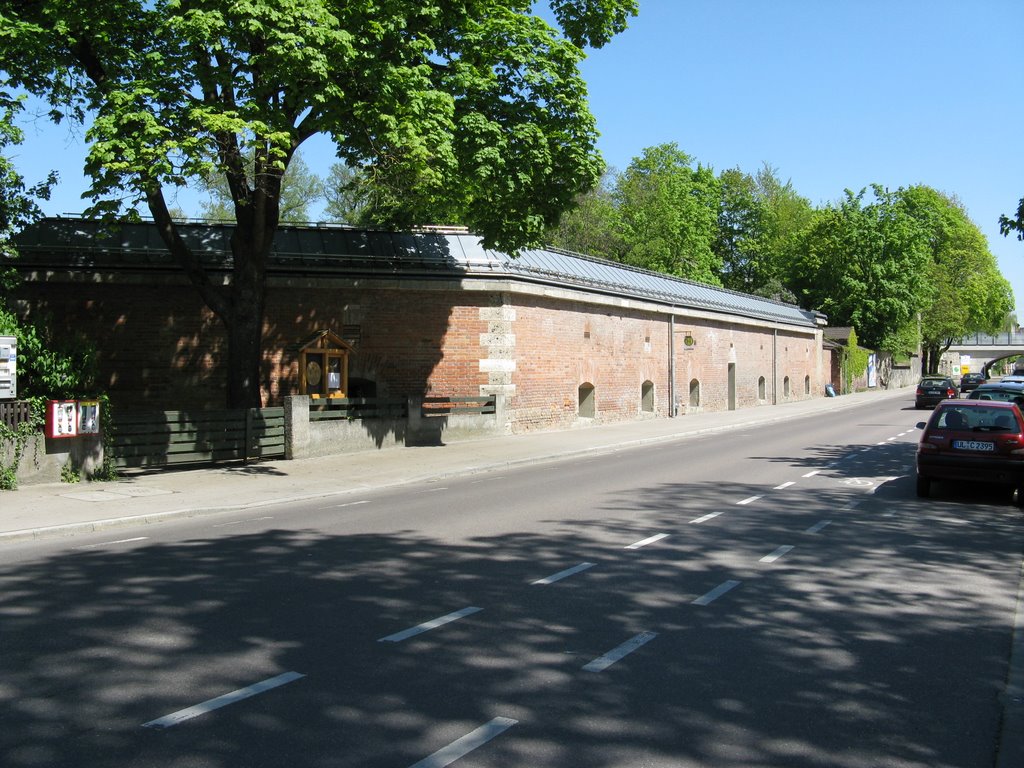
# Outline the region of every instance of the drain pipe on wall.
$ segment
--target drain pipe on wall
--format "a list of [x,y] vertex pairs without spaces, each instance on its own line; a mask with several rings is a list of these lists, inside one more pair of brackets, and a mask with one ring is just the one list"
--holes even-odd
[[773,329],[772,374],[772,383],[773,394],[772,403],[774,405],[778,405],[777,390],[777,375],[778,371],[777,352],[778,327]]
[[668,344],[669,355],[668,386],[669,390],[670,418],[675,418],[678,414],[678,407],[676,403],[675,384],[676,373],[675,366],[674,334],[675,318],[674,312],[670,314],[669,335],[669,346]]

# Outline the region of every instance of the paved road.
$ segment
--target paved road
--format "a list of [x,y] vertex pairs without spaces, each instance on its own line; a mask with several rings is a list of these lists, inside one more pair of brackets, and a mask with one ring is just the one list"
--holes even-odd
[[374,766],[496,766],[989,766],[995,758],[1022,548],[1021,513],[994,500],[955,492],[925,504],[915,499],[909,471],[920,415],[894,400],[889,406],[824,414],[794,429],[749,428],[578,459],[277,504],[149,526],[6,546],[0,573],[0,712],[0,762],[6,766],[247,765]]

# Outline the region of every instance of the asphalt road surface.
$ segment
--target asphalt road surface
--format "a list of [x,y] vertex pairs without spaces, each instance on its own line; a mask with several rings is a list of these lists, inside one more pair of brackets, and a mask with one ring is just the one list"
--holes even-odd
[[938,488],[932,501],[914,497],[913,462],[921,414],[907,398],[806,419],[616,453],[351,496],[0,548],[0,764],[5,768],[308,766],[319,768],[546,768],[583,767],[985,768],[995,766],[1024,541],[1024,513],[979,488]]

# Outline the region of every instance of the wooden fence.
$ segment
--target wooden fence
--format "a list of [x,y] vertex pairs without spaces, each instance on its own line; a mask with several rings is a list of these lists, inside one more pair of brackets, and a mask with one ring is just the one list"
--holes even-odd
[[31,404],[27,401],[4,401],[0,403],[0,423],[14,430],[21,423],[30,421],[31,415]]
[[113,421],[113,434],[107,449],[118,467],[147,468],[241,460],[283,458],[285,453],[284,408],[274,408],[197,411],[134,412],[118,410]]
[[310,401],[309,421],[371,419],[385,418],[404,419],[408,416],[408,400],[404,398],[327,398]]

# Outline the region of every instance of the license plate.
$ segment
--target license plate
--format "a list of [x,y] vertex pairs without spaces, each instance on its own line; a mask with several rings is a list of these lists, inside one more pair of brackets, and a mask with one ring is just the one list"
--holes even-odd
[[973,451],[995,451],[995,445],[993,442],[981,441],[954,440],[951,446],[955,449]]

